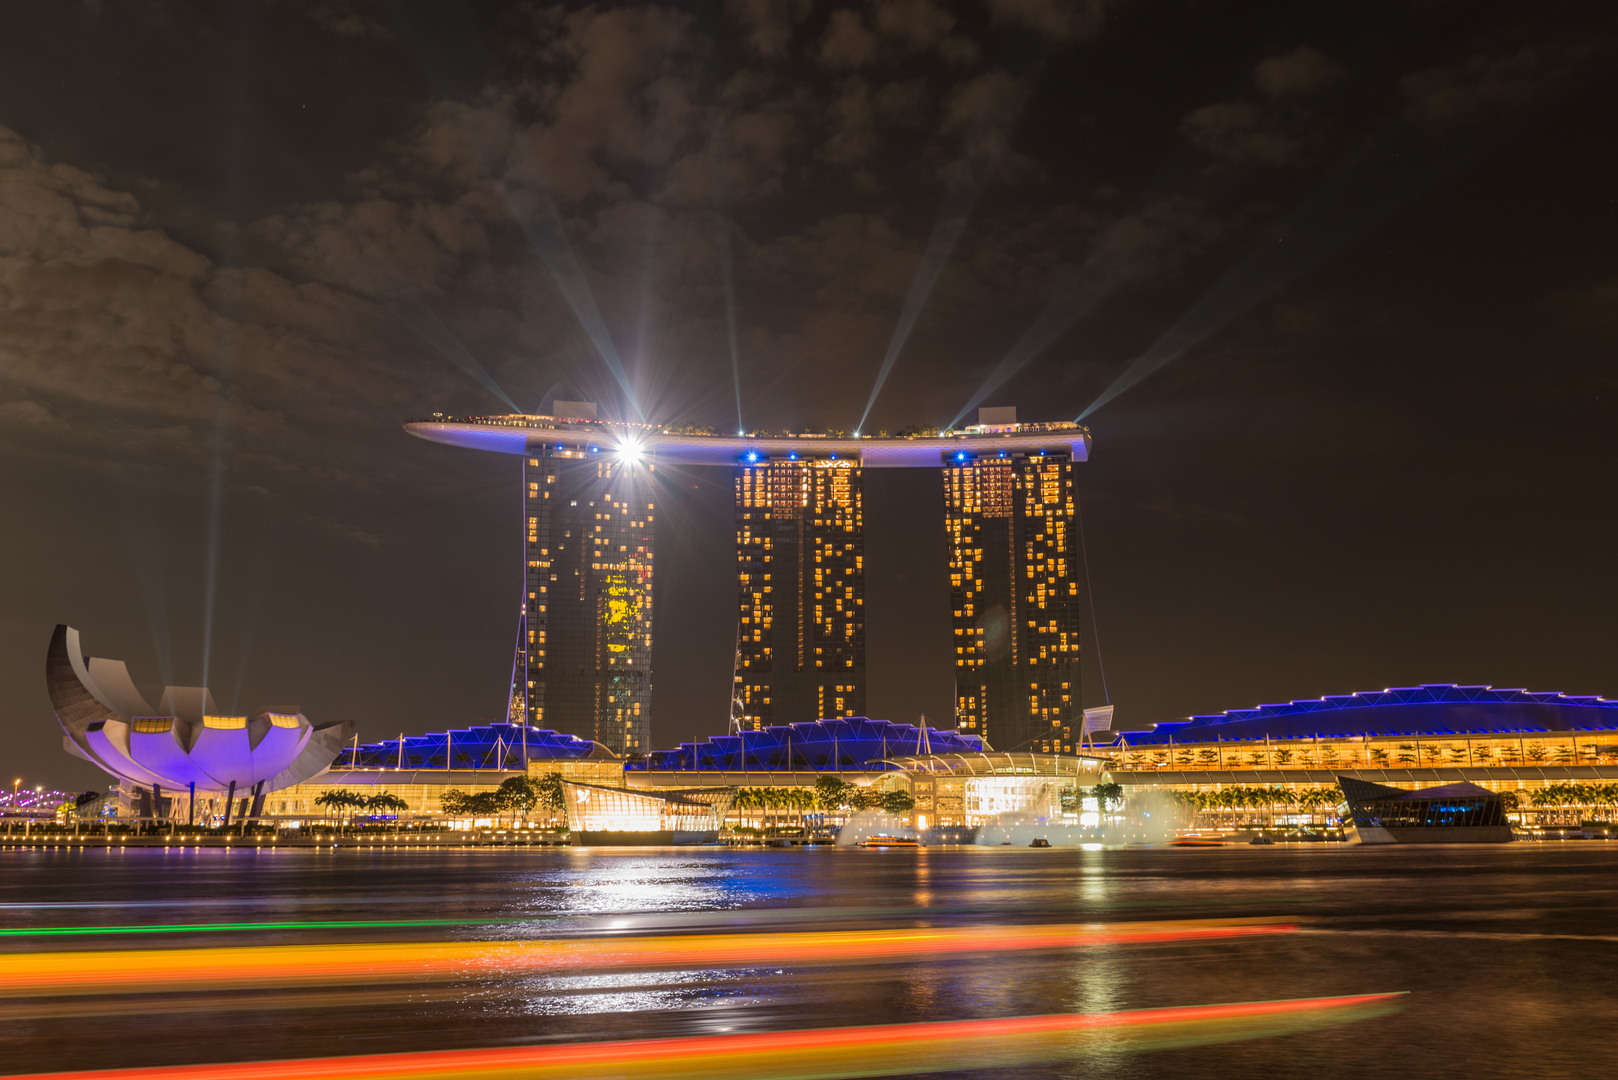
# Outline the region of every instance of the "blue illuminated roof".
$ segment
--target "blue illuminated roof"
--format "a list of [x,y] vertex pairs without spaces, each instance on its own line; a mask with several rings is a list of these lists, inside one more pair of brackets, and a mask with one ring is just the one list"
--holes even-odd
[[1503,734],[1533,735],[1554,732],[1609,731],[1618,728],[1618,701],[1600,697],[1452,684],[1423,685],[1291,701],[1161,723],[1149,732],[1129,732],[1119,738],[1131,746],[1258,740],[1371,735],[1453,736]]
[[526,760],[578,759],[605,753],[592,741],[550,730],[508,723],[499,723],[420,735],[344,748],[331,767],[335,770],[355,768],[456,769],[523,769],[525,761],[524,743],[526,739]]
[[678,749],[653,752],[645,764],[631,763],[630,769],[713,771],[812,771],[865,768],[885,757],[933,753],[983,752],[983,740],[976,735],[859,717],[848,717],[770,727],[680,744]]

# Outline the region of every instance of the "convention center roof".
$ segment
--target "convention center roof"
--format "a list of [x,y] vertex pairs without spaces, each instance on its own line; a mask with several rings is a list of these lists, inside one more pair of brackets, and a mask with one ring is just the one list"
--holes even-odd
[[1174,744],[1370,736],[1452,736],[1597,731],[1618,729],[1618,701],[1592,696],[1449,684],[1424,685],[1292,701],[1157,724],[1151,731],[1121,733],[1117,741],[1132,747]]
[[418,438],[452,446],[518,455],[543,447],[578,455],[609,454],[626,460],[662,464],[735,466],[782,459],[844,460],[870,468],[938,467],[949,462],[987,457],[1060,453],[1079,461],[1088,460],[1089,430],[1072,422],[981,424],[937,433],[894,436],[742,433],[727,435],[694,432],[663,426],[520,414],[502,416],[435,417],[405,422],[405,431]]
[[509,723],[498,723],[413,736],[344,748],[332,766],[333,770],[358,769],[403,769],[521,770],[532,760],[585,759],[615,759],[613,752],[593,741],[547,729]]
[[676,750],[654,751],[645,764],[631,763],[629,769],[712,771],[830,770],[867,767],[898,754],[917,754],[985,751],[981,737],[953,731],[858,717],[846,717],[763,728],[681,744]]

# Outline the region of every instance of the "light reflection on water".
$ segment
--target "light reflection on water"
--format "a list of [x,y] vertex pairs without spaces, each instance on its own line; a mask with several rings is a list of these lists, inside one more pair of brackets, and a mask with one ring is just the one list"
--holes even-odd
[[[1465,1076],[1464,1060],[1487,1061],[1492,1075],[1586,1074],[1610,1052],[1605,1033],[1618,1002],[1610,977],[1618,845],[1513,845],[1504,848],[1175,850],[688,851],[281,852],[250,858],[204,850],[179,860],[149,853],[0,852],[0,927],[346,919],[529,919],[533,922],[398,929],[285,931],[83,940],[3,939],[6,951],[373,941],[494,941],[532,938],[1004,925],[1243,917],[1304,920],[1304,933],[1263,939],[1109,946],[1077,951],[943,956],[855,966],[697,967],[532,974],[455,984],[236,990],[223,994],[122,992],[61,1002],[9,1001],[0,1031],[0,1072],[635,1038],[1079,1012],[1410,990],[1406,1011],[1352,1026],[1197,1050],[1101,1055],[1085,1065],[1084,1076],[1198,1075],[1256,1078],[1307,1074]],[[1072,1076],[1071,1066],[1020,1066],[1015,1076]]]

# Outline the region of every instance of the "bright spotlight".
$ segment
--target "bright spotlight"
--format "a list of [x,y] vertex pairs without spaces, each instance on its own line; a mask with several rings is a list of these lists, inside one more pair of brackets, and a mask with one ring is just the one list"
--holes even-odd
[[626,439],[617,447],[617,455],[622,463],[629,465],[633,465],[639,462],[643,456],[643,449],[639,441],[634,439]]

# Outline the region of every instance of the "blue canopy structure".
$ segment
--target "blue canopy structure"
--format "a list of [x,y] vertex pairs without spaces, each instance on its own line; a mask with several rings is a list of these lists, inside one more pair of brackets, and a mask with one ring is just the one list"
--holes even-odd
[[1293,701],[1157,724],[1150,732],[1123,732],[1118,739],[1132,747],[1240,741],[1406,735],[1417,736],[1470,736],[1611,730],[1618,726],[1618,701],[1592,696],[1449,684],[1425,685]]
[[932,753],[983,752],[982,738],[953,731],[858,717],[847,717],[769,727],[680,744],[678,749],[653,752],[645,763],[631,763],[627,769],[702,771],[835,771],[841,769],[865,769],[886,758]]
[[416,769],[470,769],[521,770],[530,761],[614,756],[609,751],[592,741],[546,729],[510,723],[499,723],[400,738],[343,749],[331,767],[335,770],[361,768]]

